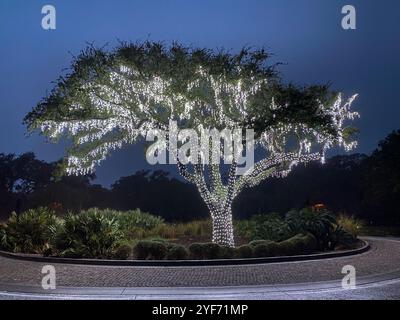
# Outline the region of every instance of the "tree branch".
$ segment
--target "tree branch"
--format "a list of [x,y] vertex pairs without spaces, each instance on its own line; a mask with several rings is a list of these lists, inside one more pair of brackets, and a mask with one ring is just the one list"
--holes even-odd
[[286,154],[281,154],[277,156],[264,159],[255,164],[254,168],[252,172],[239,178],[235,184],[235,189],[234,198],[246,187],[252,187],[257,185],[267,178],[271,176],[279,177],[285,175],[292,165],[299,163],[306,163],[312,161],[321,159],[321,153],[305,154],[301,155],[293,153]]

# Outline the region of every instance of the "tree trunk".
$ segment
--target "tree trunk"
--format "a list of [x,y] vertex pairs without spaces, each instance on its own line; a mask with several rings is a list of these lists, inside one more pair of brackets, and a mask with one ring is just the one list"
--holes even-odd
[[235,245],[234,241],[233,226],[232,213],[230,208],[227,210],[226,208],[223,212],[222,210],[212,215],[213,237],[213,242],[225,246],[234,247]]

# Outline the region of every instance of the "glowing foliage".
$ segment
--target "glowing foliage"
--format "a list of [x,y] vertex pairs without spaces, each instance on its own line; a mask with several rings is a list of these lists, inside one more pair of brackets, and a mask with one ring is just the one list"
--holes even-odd
[[265,149],[265,158],[257,163],[248,175],[236,176],[237,165],[234,160],[228,172],[228,178],[224,179],[219,165],[193,165],[193,171],[178,161],[178,167],[182,176],[196,185],[210,212],[213,222],[213,241],[225,245],[234,246],[231,206],[234,199],[244,187],[254,186],[269,177],[282,177],[287,175],[293,167],[299,163],[317,160],[324,161],[326,151],[334,145],[342,146],[347,150],[354,148],[357,142],[349,140],[351,129],[345,127],[345,121],[354,119],[358,114],[349,110],[356,95],[343,102],[342,95],[330,92],[326,86],[317,86],[302,88],[281,85],[273,67],[266,64],[268,54],[263,50],[256,51],[242,50],[238,55],[222,52],[215,53],[209,50],[186,48],[176,44],[168,48],[158,43],[147,43],[141,44],[123,44],[111,53],[91,48],[82,53],[74,62],[71,74],[61,80],[51,94],[26,116],[25,121],[31,130],[37,129],[50,138],[56,140],[63,136],[72,137],[73,147],[68,150],[67,169],[68,174],[88,174],[113,150],[135,142],[152,129],[168,130],[169,120],[177,121],[179,129],[188,128],[199,130],[206,128],[226,129],[251,128],[256,132],[255,146]]

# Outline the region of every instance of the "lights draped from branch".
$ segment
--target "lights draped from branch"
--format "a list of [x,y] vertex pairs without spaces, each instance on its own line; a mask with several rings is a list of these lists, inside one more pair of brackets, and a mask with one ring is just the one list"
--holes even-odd
[[[65,106],[67,115],[56,120],[45,120],[40,125],[42,131],[51,138],[57,139],[64,135],[73,137],[73,146],[69,151],[67,170],[69,174],[89,174],[113,150],[118,149],[145,136],[148,130],[159,129],[167,130],[169,120],[177,121],[180,126],[193,129],[200,128],[234,129],[243,126],[254,107],[260,104],[265,105],[273,115],[284,106],[277,105],[275,100],[266,101],[261,93],[268,89],[268,80],[259,76],[246,74],[242,77],[229,77],[224,74],[217,75],[205,67],[199,66],[190,79],[184,83],[176,83],[176,79],[154,74],[144,75],[132,66],[122,64],[117,67],[112,67],[103,75],[82,84],[76,94],[72,95]],[[214,222],[213,241],[230,246],[234,245],[231,207],[233,200],[243,188],[254,186],[269,177],[285,177],[296,164],[318,160],[325,162],[325,152],[334,145],[342,146],[348,151],[356,146],[356,141],[347,142],[345,122],[360,116],[349,109],[356,95],[345,101],[339,93],[332,105],[325,105],[319,101],[319,115],[330,118],[333,131],[320,130],[301,123],[276,123],[260,132],[254,144],[266,150],[266,158],[255,164],[252,174],[237,177],[236,172],[237,166],[235,162],[231,165],[227,180],[222,179],[220,166],[211,164],[208,169],[209,179],[205,179],[206,171],[205,165],[197,164],[190,173],[187,166],[178,161],[179,171],[184,178],[195,184],[208,207]],[[235,73],[242,74],[239,66]],[[78,118],[79,113],[86,115]]]

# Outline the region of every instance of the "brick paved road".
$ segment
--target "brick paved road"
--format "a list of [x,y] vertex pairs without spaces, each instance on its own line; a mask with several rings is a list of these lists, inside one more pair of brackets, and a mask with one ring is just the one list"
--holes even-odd
[[[272,285],[300,283],[337,280],[342,278],[341,270],[344,265],[353,265],[357,271],[357,277],[374,276],[387,273],[400,273],[400,242],[391,240],[369,239],[372,249],[365,253],[356,256],[303,262],[281,263],[258,265],[234,266],[182,267],[132,267],[75,265],[55,264],[58,286],[85,287],[187,287]],[[0,288],[10,285],[40,287],[42,276],[41,271],[43,264],[38,262],[21,261],[0,257]]]

